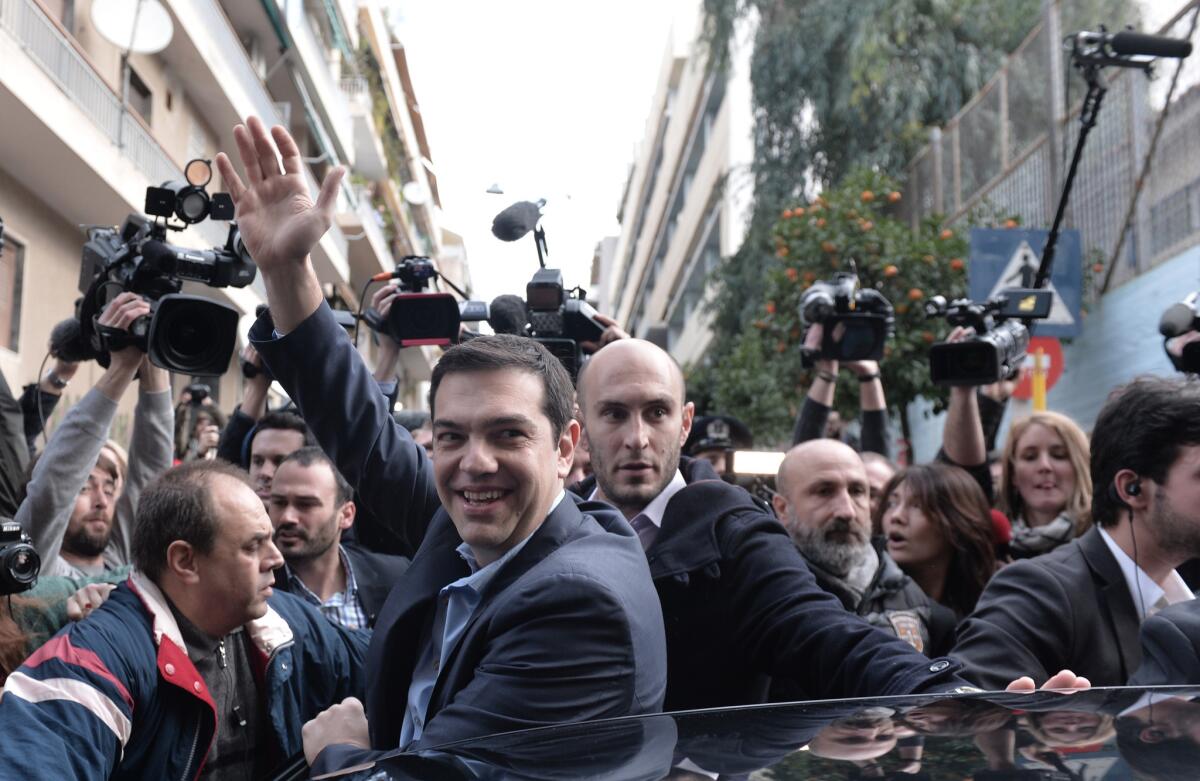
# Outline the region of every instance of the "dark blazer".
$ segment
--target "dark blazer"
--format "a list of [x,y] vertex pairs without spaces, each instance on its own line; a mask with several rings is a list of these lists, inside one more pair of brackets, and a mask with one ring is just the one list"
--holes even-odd
[[1142,661],[1138,641],[1139,620],[1123,572],[1096,527],[1084,535],[1045,555],[1015,562],[998,571],[984,591],[973,613],[960,624],[954,655],[966,665],[965,676],[987,690],[1000,690],[1018,676],[1030,675],[1038,685],[1064,668],[1088,678],[1094,686],[1122,686]]
[[[342,547],[353,571],[358,590],[358,595],[368,619],[368,625],[374,627],[378,616],[393,586],[408,568],[410,559],[400,556],[377,553],[367,550],[352,542],[343,542]],[[287,592],[292,590],[286,567],[281,567],[275,571],[275,589]]]
[[[966,683],[954,675],[957,665],[945,659],[930,660],[904,642],[846,611],[837,599],[820,588],[788,534],[774,517],[759,507],[745,490],[721,481],[705,461],[684,458],[679,465],[688,484],[668,502],[660,532],[647,554],[667,628],[668,680],[665,707],[668,711],[761,703],[766,702],[772,677],[785,677],[805,699],[827,699],[943,691]],[[579,484],[580,495],[589,496],[595,485],[594,476]]]
[[[662,619],[641,545],[629,524],[613,509],[567,496],[529,539],[524,548],[496,574],[436,682],[419,747],[502,731],[575,720],[653,713],[661,708],[667,670]],[[397,748],[413,671],[440,589],[470,572],[455,549],[463,542],[437,499],[430,460],[387,410],[385,398],[325,304],[284,338],[272,339],[270,322],[260,319],[251,330],[251,341],[295,401],[318,440],[367,505],[421,542],[413,561],[390,594],[376,624],[367,663],[370,686],[365,705],[375,749]],[[333,746],[321,755],[319,767],[330,769],[371,758],[369,753]]]
[[1175,685],[1200,685],[1200,600],[1190,600],[1166,608],[1146,620],[1142,625],[1140,637],[1143,656],[1141,664],[1128,682],[1132,686]]

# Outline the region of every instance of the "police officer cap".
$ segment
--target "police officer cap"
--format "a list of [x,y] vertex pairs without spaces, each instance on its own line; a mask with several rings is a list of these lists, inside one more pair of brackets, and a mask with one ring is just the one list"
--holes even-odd
[[739,420],[730,416],[718,415],[716,416],[702,416],[695,418],[688,438],[683,447],[684,454],[691,456],[706,450],[719,449],[750,449],[753,445],[753,438],[747,426]]

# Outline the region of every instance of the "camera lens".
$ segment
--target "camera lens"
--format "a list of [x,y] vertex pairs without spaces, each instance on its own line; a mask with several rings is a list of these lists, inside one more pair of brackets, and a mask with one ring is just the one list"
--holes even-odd
[[208,197],[202,189],[190,188],[180,193],[177,203],[176,216],[183,221],[192,224],[200,222],[206,217],[208,209]]
[[176,372],[197,375],[219,375],[228,369],[235,345],[238,316],[237,311],[220,303],[194,296],[182,295],[168,295],[159,301],[149,338],[149,355],[155,364]]
[[36,583],[40,568],[40,558],[34,548],[27,543],[16,543],[0,549],[0,594],[18,593],[29,589]]

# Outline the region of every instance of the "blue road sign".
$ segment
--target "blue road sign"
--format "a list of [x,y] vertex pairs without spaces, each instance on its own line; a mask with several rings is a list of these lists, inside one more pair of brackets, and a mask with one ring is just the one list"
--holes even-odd
[[[1044,229],[990,229],[976,228],[971,231],[968,293],[971,299],[981,301],[1011,287],[1031,287],[1049,231]],[[1081,239],[1078,230],[1063,230],[1060,234],[1051,275],[1046,287],[1055,294],[1050,314],[1046,320],[1037,320],[1032,332],[1037,336],[1074,337],[1081,333],[1082,265]]]

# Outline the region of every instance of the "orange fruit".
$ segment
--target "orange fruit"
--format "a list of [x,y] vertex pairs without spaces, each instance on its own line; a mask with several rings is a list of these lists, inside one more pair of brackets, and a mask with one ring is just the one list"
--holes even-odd
[[799,277],[799,273],[797,269],[790,267],[786,269],[785,273],[789,281],[795,282]]
[[950,268],[956,271],[961,271],[965,265],[964,261],[960,258],[953,258],[950,262]]
[[1104,269],[1103,263],[1098,262],[1093,265],[1092,269],[1094,273],[1101,273]]
[[1017,227],[1017,223],[1014,219],[1009,219],[1004,222],[1003,227],[1007,229],[1013,229]]
[[780,353],[784,353],[787,349],[787,343],[783,341],[779,341],[776,346],[776,350]]
[[947,240],[953,238],[954,235],[952,230],[947,228],[942,230],[939,237],[943,240]]
[[782,212],[782,219],[790,219],[793,215],[792,210],[787,209]]
[[900,303],[894,306],[895,313],[902,315],[907,313],[909,309],[908,303]]
[[820,228],[824,228],[826,226],[827,222],[825,218],[818,218],[815,222],[816,227]]
[[782,245],[777,248],[776,252],[777,256],[782,258],[787,256],[789,251],[786,245]]
[[870,190],[866,190],[861,193],[861,199],[864,203],[868,203],[874,200],[875,196]]
[[887,197],[889,203],[896,203],[900,201],[902,197],[900,192],[896,191],[893,191],[888,194],[888,199]]
[[774,301],[768,301],[765,306],[766,312],[769,314],[774,314],[776,311],[776,305]]
[[869,220],[864,220],[860,222],[860,229],[865,232],[872,230],[874,226],[873,222]]
[[802,217],[805,213],[805,208],[798,207],[793,210],[792,216],[797,218]]
[[835,243],[831,241],[827,240],[821,243],[822,250],[827,253],[832,253],[836,251],[837,247]]
[[924,295],[922,290],[918,288],[912,288],[908,293],[908,298],[913,301],[920,300]]
[[892,277],[896,276],[900,272],[897,266],[893,264],[889,264],[883,268],[883,273],[885,277]]
[[814,282],[816,278],[816,276],[814,272],[809,271],[804,273],[803,277],[805,282],[810,284]]
[[935,336],[932,332],[928,331],[923,331],[922,336],[923,340],[927,343],[933,343],[935,340]]

